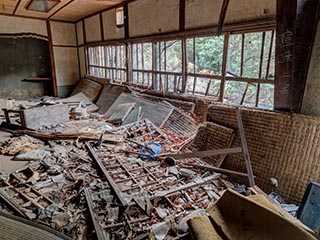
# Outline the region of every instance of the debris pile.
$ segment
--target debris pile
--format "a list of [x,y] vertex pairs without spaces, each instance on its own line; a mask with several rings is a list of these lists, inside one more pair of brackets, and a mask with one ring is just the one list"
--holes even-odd
[[[14,131],[15,136],[3,144],[0,150],[1,154],[13,156],[15,160],[28,161],[23,169],[8,174],[0,173],[0,198],[15,214],[33,221],[49,226],[74,239],[90,239],[92,234],[91,220],[98,239],[142,239],[147,238],[159,240],[166,239],[179,239],[189,234],[187,222],[191,217],[207,215],[205,211],[209,204],[218,200],[226,189],[232,189],[244,195],[252,194],[248,187],[235,182],[230,182],[226,174],[231,173],[219,168],[211,167],[194,153],[193,144],[199,125],[192,116],[172,106],[147,102],[134,96],[122,93],[118,99],[119,105],[113,104],[108,111],[111,115],[92,113],[86,110],[87,105],[92,107],[92,103],[85,99],[85,104],[72,105],[74,98],[59,101],[69,105],[71,121],[58,124],[54,126],[39,126],[37,130],[20,130]],[[242,152],[238,148],[230,150],[234,153]],[[244,178],[247,174],[232,172]],[[217,154],[228,154],[228,150]],[[46,99],[47,103],[55,100]],[[156,120],[151,121],[148,117]],[[80,94],[80,98],[85,98]]]

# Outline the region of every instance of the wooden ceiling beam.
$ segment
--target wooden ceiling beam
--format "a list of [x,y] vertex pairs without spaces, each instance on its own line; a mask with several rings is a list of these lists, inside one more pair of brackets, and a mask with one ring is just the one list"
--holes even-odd
[[[21,15],[15,14],[15,15],[7,13],[0,13],[0,15],[4,16],[13,17],[17,17],[29,19],[41,20],[45,20],[43,21],[47,20],[47,18],[37,17],[31,16]],[[49,21],[57,22],[70,23],[74,23],[72,24],[76,23],[74,21],[58,20],[51,20]]]
[[229,0],[224,0],[221,8],[219,20],[217,30],[218,34],[221,34],[222,32],[222,30],[224,23],[225,18],[227,11],[229,3]]
[[75,1],[73,0],[71,0],[65,4],[53,12],[48,18],[49,19],[50,19],[56,14],[66,7],[73,2]]
[[19,0],[16,5],[12,14],[15,15],[16,12],[21,2],[21,0]]

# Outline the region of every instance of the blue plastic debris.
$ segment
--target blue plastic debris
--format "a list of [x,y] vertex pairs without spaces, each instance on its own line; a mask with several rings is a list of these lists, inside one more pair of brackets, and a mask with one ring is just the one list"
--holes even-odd
[[162,147],[162,143],[154,142],[150,142],[142,147],[139,151],[140,153],[149,154],[148,156],[140,156],[140,158],[144,161],[146,161],[152,158],[156,155],[161,153]]

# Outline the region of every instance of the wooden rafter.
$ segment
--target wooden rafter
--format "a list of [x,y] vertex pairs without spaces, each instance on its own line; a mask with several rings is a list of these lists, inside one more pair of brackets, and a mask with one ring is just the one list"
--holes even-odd
[[227,9],[229,4],[229,0],[224,0],[221,8],[219,20],[217,30],[218,34],[221,34],[222,33],[222,29],[224,24],[225,17],[227,12]]

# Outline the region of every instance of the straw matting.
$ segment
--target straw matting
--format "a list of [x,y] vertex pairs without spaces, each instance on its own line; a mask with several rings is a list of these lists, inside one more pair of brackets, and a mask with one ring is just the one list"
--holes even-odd
[[[232,144],[234,136],[234,130],[214,123],[207,122],[205,126],[200,127],[196,136],[192,144],[193,147],[200,151],[212,150],[229,148]],[[214,166],[219,167],[221,166],[226,156],[227,155],[222,155],[218,156],[215,156],[202,159]]]
[[27,224],[28,220],[19,220],[20,218],[15,217],[7,216],[3,214],[0,214],[0,239],[3,240],[31,240],[29,239],[36,240],[65,240],[70,238],[63,236],[59,233],[54,230],[48,230],[48,227],[44,226],[38,227],[31,225],[35,225],[35,223]]
[[[302,198],[309,181],[320,182],[320,118],[300,115],[292,115],[270,111],[242,108],[241,110],[243,122],[253,169],[257,184],[267,192],[273,191],[277,192],[288,201],[300,202]],[[220,104],[213,104],[209,108],[207,120],[234,129],[238,129],[234,107]],[[224,162],[223,167],[241,172],[246,171],[244,160],[241,154],[228,156]],[[240,140],[239,133],[237,130],[232,147],[240,146]],[[279,186],[276,188],[271,185],[270,177],[278,179]]]

